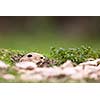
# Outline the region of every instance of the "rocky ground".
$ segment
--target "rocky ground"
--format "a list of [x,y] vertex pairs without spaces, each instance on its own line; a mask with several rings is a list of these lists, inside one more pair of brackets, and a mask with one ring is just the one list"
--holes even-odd
[[[26,55],[19,60],[19,62],[17,62],[12,66],[5,64],[5,62],[1,61],[0,62],[0,82],[58,82],[56,83],[61,82],[61,83],[70,82],[100,82],[100,59],[89,59],[88,61],[81,63],[77,65],[75,65],[72,61],[68,60],[64,63],[58,66],[48,66],[48,63],[50,62],[45,62],[45,57],[40,54],[36,54],[36,57],[35,54],[31,53]],[[40,59],[37,58],[41,57],[40,58]]]

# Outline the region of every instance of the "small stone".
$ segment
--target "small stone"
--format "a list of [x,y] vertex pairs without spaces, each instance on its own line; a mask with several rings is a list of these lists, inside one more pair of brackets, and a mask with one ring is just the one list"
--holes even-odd
[[98,65],[97,68],[100,69],[100,65]]
[[96,59],[92,58],[88,58],[87,61],[94,61]]
[[24,74],[29,72],[27,71],[34,71],[32,70],[27,70],[23,69],[19,69],[16,71],[20,74]]
[[15,63],[17,64],[15,65],[17,68],[24,69],[31,70],[38,67],[37,66],[35,63],[26,61],[24,62]]
[[15,76],[11,74],[6,74],[1,77],[7,80],[14,80],[15,78]]
[[34,69],[34,72],[40,74],[44,71],[45,68],[40,68],[36,67],[38,68]]
[[83,66],[87,65],[94,66],[98,66],[100,63],[100,59],[97,59],[93,61],[88,61],[78,64]]
[[97,69],[97,67],[87,65],[84,70],[84,73],[90,74],[88,73],[95,72]]
[[85,77],[84,76],[82,73],[79,73],[71,75],[71,78],[75,80],[81,80]]
[[84,66],[79,66],[79,65],[75,67],[75,70],[78,72],[83,71],[85,69]]
[[100,65],[100,59],[96,59],[95,61],[97,62],[97,65]]
[[91,80],[92,79],[98,80],[98,77],[96,73],[93,73],[88,76]]
[[67,61],[59,67],[61,67],[61,68],[74,67],[72,61],[68,60]]
[[96,71],[96,73],[99,77],[100,76],[100,69]]
[[43,72],[42,70],[42,75],[45,77],[51,77],[56,76],[61,74],[61,70],[56,68],[44,68]]
[[21,80],[28,81],[39,81],[43,80],[43,77],[39,74],[32,74],[34,75],[30,74],[22,74],[20,77]]
[[62,70],[62,74],[68,75],[72,75],[77,73],[77,72],[74,67],[72,68],[66,68]]

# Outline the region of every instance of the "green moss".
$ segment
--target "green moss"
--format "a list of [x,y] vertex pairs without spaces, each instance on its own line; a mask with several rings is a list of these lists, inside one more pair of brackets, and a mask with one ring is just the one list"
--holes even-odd
[[8,64],[12,65],[14,62],[15,61],[17,61],[21,56],[25,54],[25,53],[26,52],[17,50],[5,49],[0,49],[0,60],[1,60]]
[[59,65],[63,63],[67,60],[72,60],[70,61],[74,62],[78,64],[85,61],[90,58],[94,58],[95,59],[100,57],[100,50],[95,49],[95,50],[89,46],[82,46],[79,48],[71,48],[67,49],[61,48],[57,49],[55,48],[51,48],[50,53],[50,57],[55,60],[56,60],[56,64]]

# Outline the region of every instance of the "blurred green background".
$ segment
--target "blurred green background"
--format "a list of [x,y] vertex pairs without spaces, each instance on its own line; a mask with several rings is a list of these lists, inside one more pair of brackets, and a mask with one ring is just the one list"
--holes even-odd
[[22,50],[27,50],[31,51],[36,50],[46,54],[49,52],[51,46],[52,47],[63,47],[65,48],[78,47],[81,45],[89,45],[93,47],[94,48],[100,48],[99,41],[100,43],[99,35],[100,37],[100,17],[92,16],[0,16],[0,48],[8,48]]

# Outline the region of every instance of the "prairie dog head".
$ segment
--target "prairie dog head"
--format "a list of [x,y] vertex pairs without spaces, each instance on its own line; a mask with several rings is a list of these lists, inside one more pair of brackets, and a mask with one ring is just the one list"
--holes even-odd
[[45,57],[41,54],[33,52],[31,53],[29,53],[23,56],[20,60],[20,62],[27,61],[31,61],[37,64],[39,63],[43,63],[45,61]]

